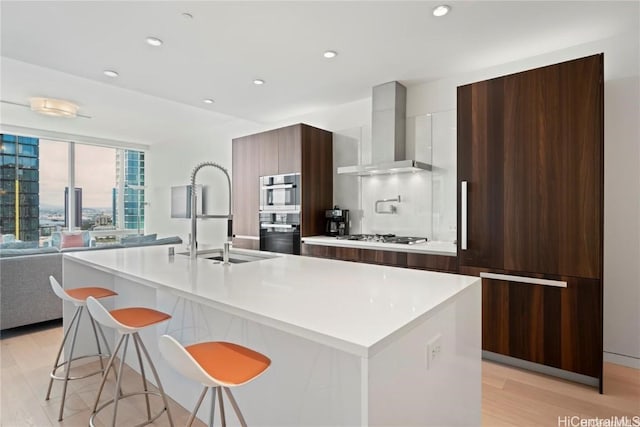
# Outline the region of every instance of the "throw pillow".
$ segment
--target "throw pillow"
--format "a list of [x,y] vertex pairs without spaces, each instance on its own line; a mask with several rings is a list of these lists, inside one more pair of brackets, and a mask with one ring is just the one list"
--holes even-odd
[[85,241],[84,237],[82,233],[78,234],[71,234],[63,233],[61,238],[60,249],[76,247],[85,247]]

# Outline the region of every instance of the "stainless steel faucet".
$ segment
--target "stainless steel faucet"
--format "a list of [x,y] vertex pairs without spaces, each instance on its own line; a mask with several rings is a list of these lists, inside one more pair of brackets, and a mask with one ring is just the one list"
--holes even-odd
[[226,175],[228,186],[228,195],[229,199],[227,215],[206,215],[205,218],[212,218],[227,219],[227,241],[223,246],[223,264],[229,264],[229,249],[232,238],[232,221],[233,219],[231,211],[232,200],[231,189],[231,181],[227,170],[223,167],[213,162],[202,162],[195,167],[191,174],[191,238],[189,244],[189,254],[191,259],[195,259],[197,254],[197,203],[196,180],[196,176],[199,170],[206,166],[211,166],[219,169]]

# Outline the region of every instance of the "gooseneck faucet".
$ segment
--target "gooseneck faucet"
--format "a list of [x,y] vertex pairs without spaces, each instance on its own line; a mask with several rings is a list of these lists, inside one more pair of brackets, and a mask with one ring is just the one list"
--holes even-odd
[[233,219],[231,209],[232,204],[231,183],[230,177],[228,171],[223,167],[214,162],[206,161],[196,165],[191,174],[191,235],[189,251],[189,255],[191,259],[195,259],[197,254],[197,203],[196,180],[196,176],[199,170],[206,166],[211,166],[219,169],[226,175],[228,186],[228,195],[229,199],[227,215],[207,215],[206,218],[212,218],[227,219],[227,242],[224,243],[223,264],[229,264],[229,248],[232,237],[232,221]]

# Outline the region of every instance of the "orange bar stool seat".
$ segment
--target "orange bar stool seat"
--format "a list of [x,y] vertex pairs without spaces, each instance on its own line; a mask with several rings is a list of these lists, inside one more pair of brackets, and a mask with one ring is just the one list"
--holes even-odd
[[[50,379],[46,396],[46,400],[50,399],[54,379],[63,381],[63,388],[58,420],[62,422],[68,382],[67,381],[86,378],[101,373],[106,376],[105,366],[102,359],[111,357],[109,346],[101,326],[97,324],[90,314],[89,317],[93,331],[97,346],[98,353],[90,355],[85,355],[74,358],[75,345],[80,321],[86,305],[86,301],[88,297],[93,297],[98,299],[118,295],[114,291],[100,287],[84,287],[65,290],[53,276],[49,276],[50,285],[54,293],[60,298],[75,305],[76,309],[68,328],[65,333],[50,375]],[[70,377],[71,364],[77,360],[90,357],[98,357],[100,362],[100,369],[81,376]],[[73,331],[71,346],[69,350],[69,359],[61,363],[60,360],[65,345],[70,335],[71,331]],[[100,341],[98,335],[99,331],[106,349],[106,353],[103,353]],[[60,375],[56,372],[64,366],[64,374]]]
[[[170,319],[170,315],[150,308],[140,307],[132,307],[117,309],[109,311],[96,299],[92,297],[87,297],[87,305],[89,311],[97,322],[103,325],[116,330],[121,336],[107,365],[107,372],[114,364],[115,358],[120,349],[124,345],[120,359],[119,372],[114,393],[114,398],[97,407],[108,375],[103,375],[89,421],[91,427],[95,427],[95,418],[99,412],[108,406],[113,404],[113,412],[111,424],[113,427],[117,426],[117,413],[119,401],[133,396],[145,395],[147,421],[138,425],[145,425],[154,422],[166,411],[169,420],[169,424],[173,427],[173,423],[166,395],[155,367],[143,342],[138,332],[145,328]],[[125,394],[121,393],[121,380],[128,346],[131,336],[135,347],[143,383],[144,391]],[[159,392],[149,391],[142,356],[143,353],[156,381]],[[150,395],[162,397],[164,407],[156,414],[152,416],[149,398]]]
[[159,346],[161,354],[173,368],[188,378],[201,383],[204,387],[195,407],[187,423],[188,427],[192,425],[201,404],[207,392],[211,389],[211,408],[208,426],[212,427],[214,418],[216,395],[218,396],[222,425],[226,425],[222,392],[224,390],[242,427],[248,426],[230,389],[250,382],[266,371],[272,362],[269,358],[260,353],[237,344],[216,341],[199,343],[184,347],[179,342],[169,335],[163,335],[160,339]]

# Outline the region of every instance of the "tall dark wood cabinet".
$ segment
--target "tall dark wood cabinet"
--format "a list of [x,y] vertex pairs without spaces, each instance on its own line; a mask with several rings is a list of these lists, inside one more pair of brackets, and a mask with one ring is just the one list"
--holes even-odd
[[259,230],[258,217],[259,205],[259,176],[297,173],[301,173],[301,237],[324,234],[324,210],[332,207],[333,195],[332,132],[302,124],[290,126],[233,139],[232,144],[232,183],[234,226],[234,246],[242,248],[259,249]]
[[[602,286],[603,244],[603,55],[601,54],[458,87],[458,255],[460,272],[470,274],[485,272],[518,277],[483,278],[483,350],[578,373],[598,380],[602,392]],[[551,285],[527,282],[527,278],[552,280]],[[558,282],[566,282],[566,287],[558,286]]]

